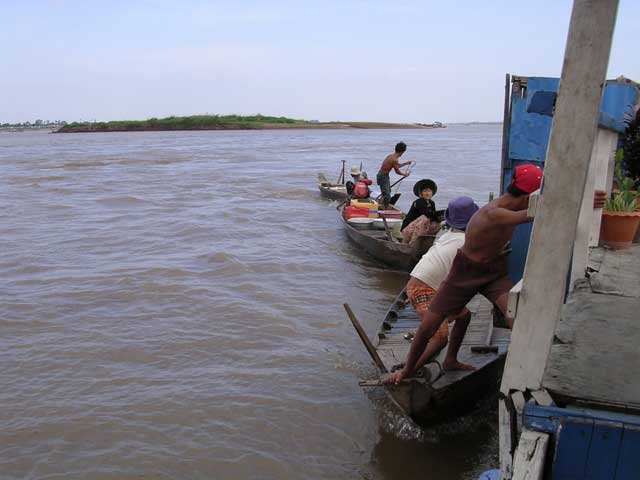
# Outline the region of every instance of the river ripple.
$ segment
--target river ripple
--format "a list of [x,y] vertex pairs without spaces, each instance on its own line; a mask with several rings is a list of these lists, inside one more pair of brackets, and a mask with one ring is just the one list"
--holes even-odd
[[[370,334],[407,276],[390,271],[355,250],[344,235],[335,209],[318,195],[314,182],[317,171],[336,177],[341,160],[364,165],[373,178],[382,159],[400,139],[410,145],[405,158],[418,160],[412,181],[427,175],[438,182],[437,206],[460,194],[469,194],[482,203],[499,182],[500,126],[456,126],[445,129],[405,131],[386,130],[217,132],[168,132],[89,134],[0,133],[0,295],[0,382],[0,475],[3,479],[276,478],[473,478],[484,468],[496,464],[495,416],[491,408],[434,431],[421,432],[393,413],[381,394],[362,392],[356,381],[376,373],[340,306],[349,301]],[[401,183],[401,207],[409,207],[413,181]]]

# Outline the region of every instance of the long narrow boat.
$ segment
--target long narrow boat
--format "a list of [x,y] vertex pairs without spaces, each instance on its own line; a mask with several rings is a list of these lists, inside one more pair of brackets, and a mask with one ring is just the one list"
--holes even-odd
[[321,196],[328,199],[342,201],[346,200],[348,197],[346,186],[344,183],[332,183],[328,181],[324,175],[320,173],[318,176],[318,187],[320,191]]
[[346,200],[348,197],[346,186],[341,184],[319,183],[318,185],[320,192],[321,196],[328,199],[342,201]]
[[[458,355],[459,361],[473,365],[476,369],[472,371],[443,371],[441,367],[446,352],[446,348],[436,357],[437,363],[430,363],[423,367],[413,379],[403,381],[397,386],[383,386],[389,396],[402,411],[420,425],[428,426],[468,411],[490,390],[496,390],[502,373],[510,338],[510,329],[493,327],[492,306],[485,298],[478,295],[467,305],[472,313],[472,318]],[[412,335],[419,325],[419,316],[408,302],[404,289],[396,298],[384,317],[373,345],[386,370],[390,372],[397,370],[405,361],[410,348]],[[363,386],[379,386],[379,380],[359,382]]]
[[340,214],[348,237],[357,245],[371,256],[384,263],[399,270],[410,271],[420,259],[428,250],[432,246],[435,239],[435,235],[421,237],[409,244],[399,242],[396,239],[390,240],[385,230],[373,230],[375,229],[361,230],[353,227],[346,220],[344,213],[344,207],[341,207]]

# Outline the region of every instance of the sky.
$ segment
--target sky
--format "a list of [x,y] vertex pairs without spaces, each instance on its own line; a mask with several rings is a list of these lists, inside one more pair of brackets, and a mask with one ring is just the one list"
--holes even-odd
[[[130,1],[0,0],[0,123],[33,120],[99,121],[199,114],[263,114],[322,121],[457,122],[502,120],[505,73],[534,76],[560,76],[572,2],[568,0],[522,2],[463,0],[449,2],[424,0],[218,1]],[[621,0],[607,78],[623,75],[640,82],[640,60],[638,55],[640,24],[640,0]]]

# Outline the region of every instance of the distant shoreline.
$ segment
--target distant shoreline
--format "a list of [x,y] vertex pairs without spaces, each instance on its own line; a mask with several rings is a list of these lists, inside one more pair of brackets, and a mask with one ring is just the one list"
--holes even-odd
[[378,122],[322,122],[290,119],[285,117],[253,116],[211,116],[169,117],[162,119],[152,119],[140,121],[122,121],[83,123],[76,122],[68,124],[55,131],[54,133],[79,133],[112,132],[163,131],[193,131],[216,130],[271,130],[294,129],[422,129],[443,128],[436,125]]

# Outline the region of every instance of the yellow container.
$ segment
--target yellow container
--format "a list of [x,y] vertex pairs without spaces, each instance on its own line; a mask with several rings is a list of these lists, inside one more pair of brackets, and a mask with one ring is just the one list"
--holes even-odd
[[359,208],[366,208],[370,210],[374,210],[377,212],[378,208],[378,204],[376,201],[369,199],[352,199],[351,202],[351,206]]
[[379,218],[379,214],[378,210],[374,210],[370,209],[369,212],[369,218]]

